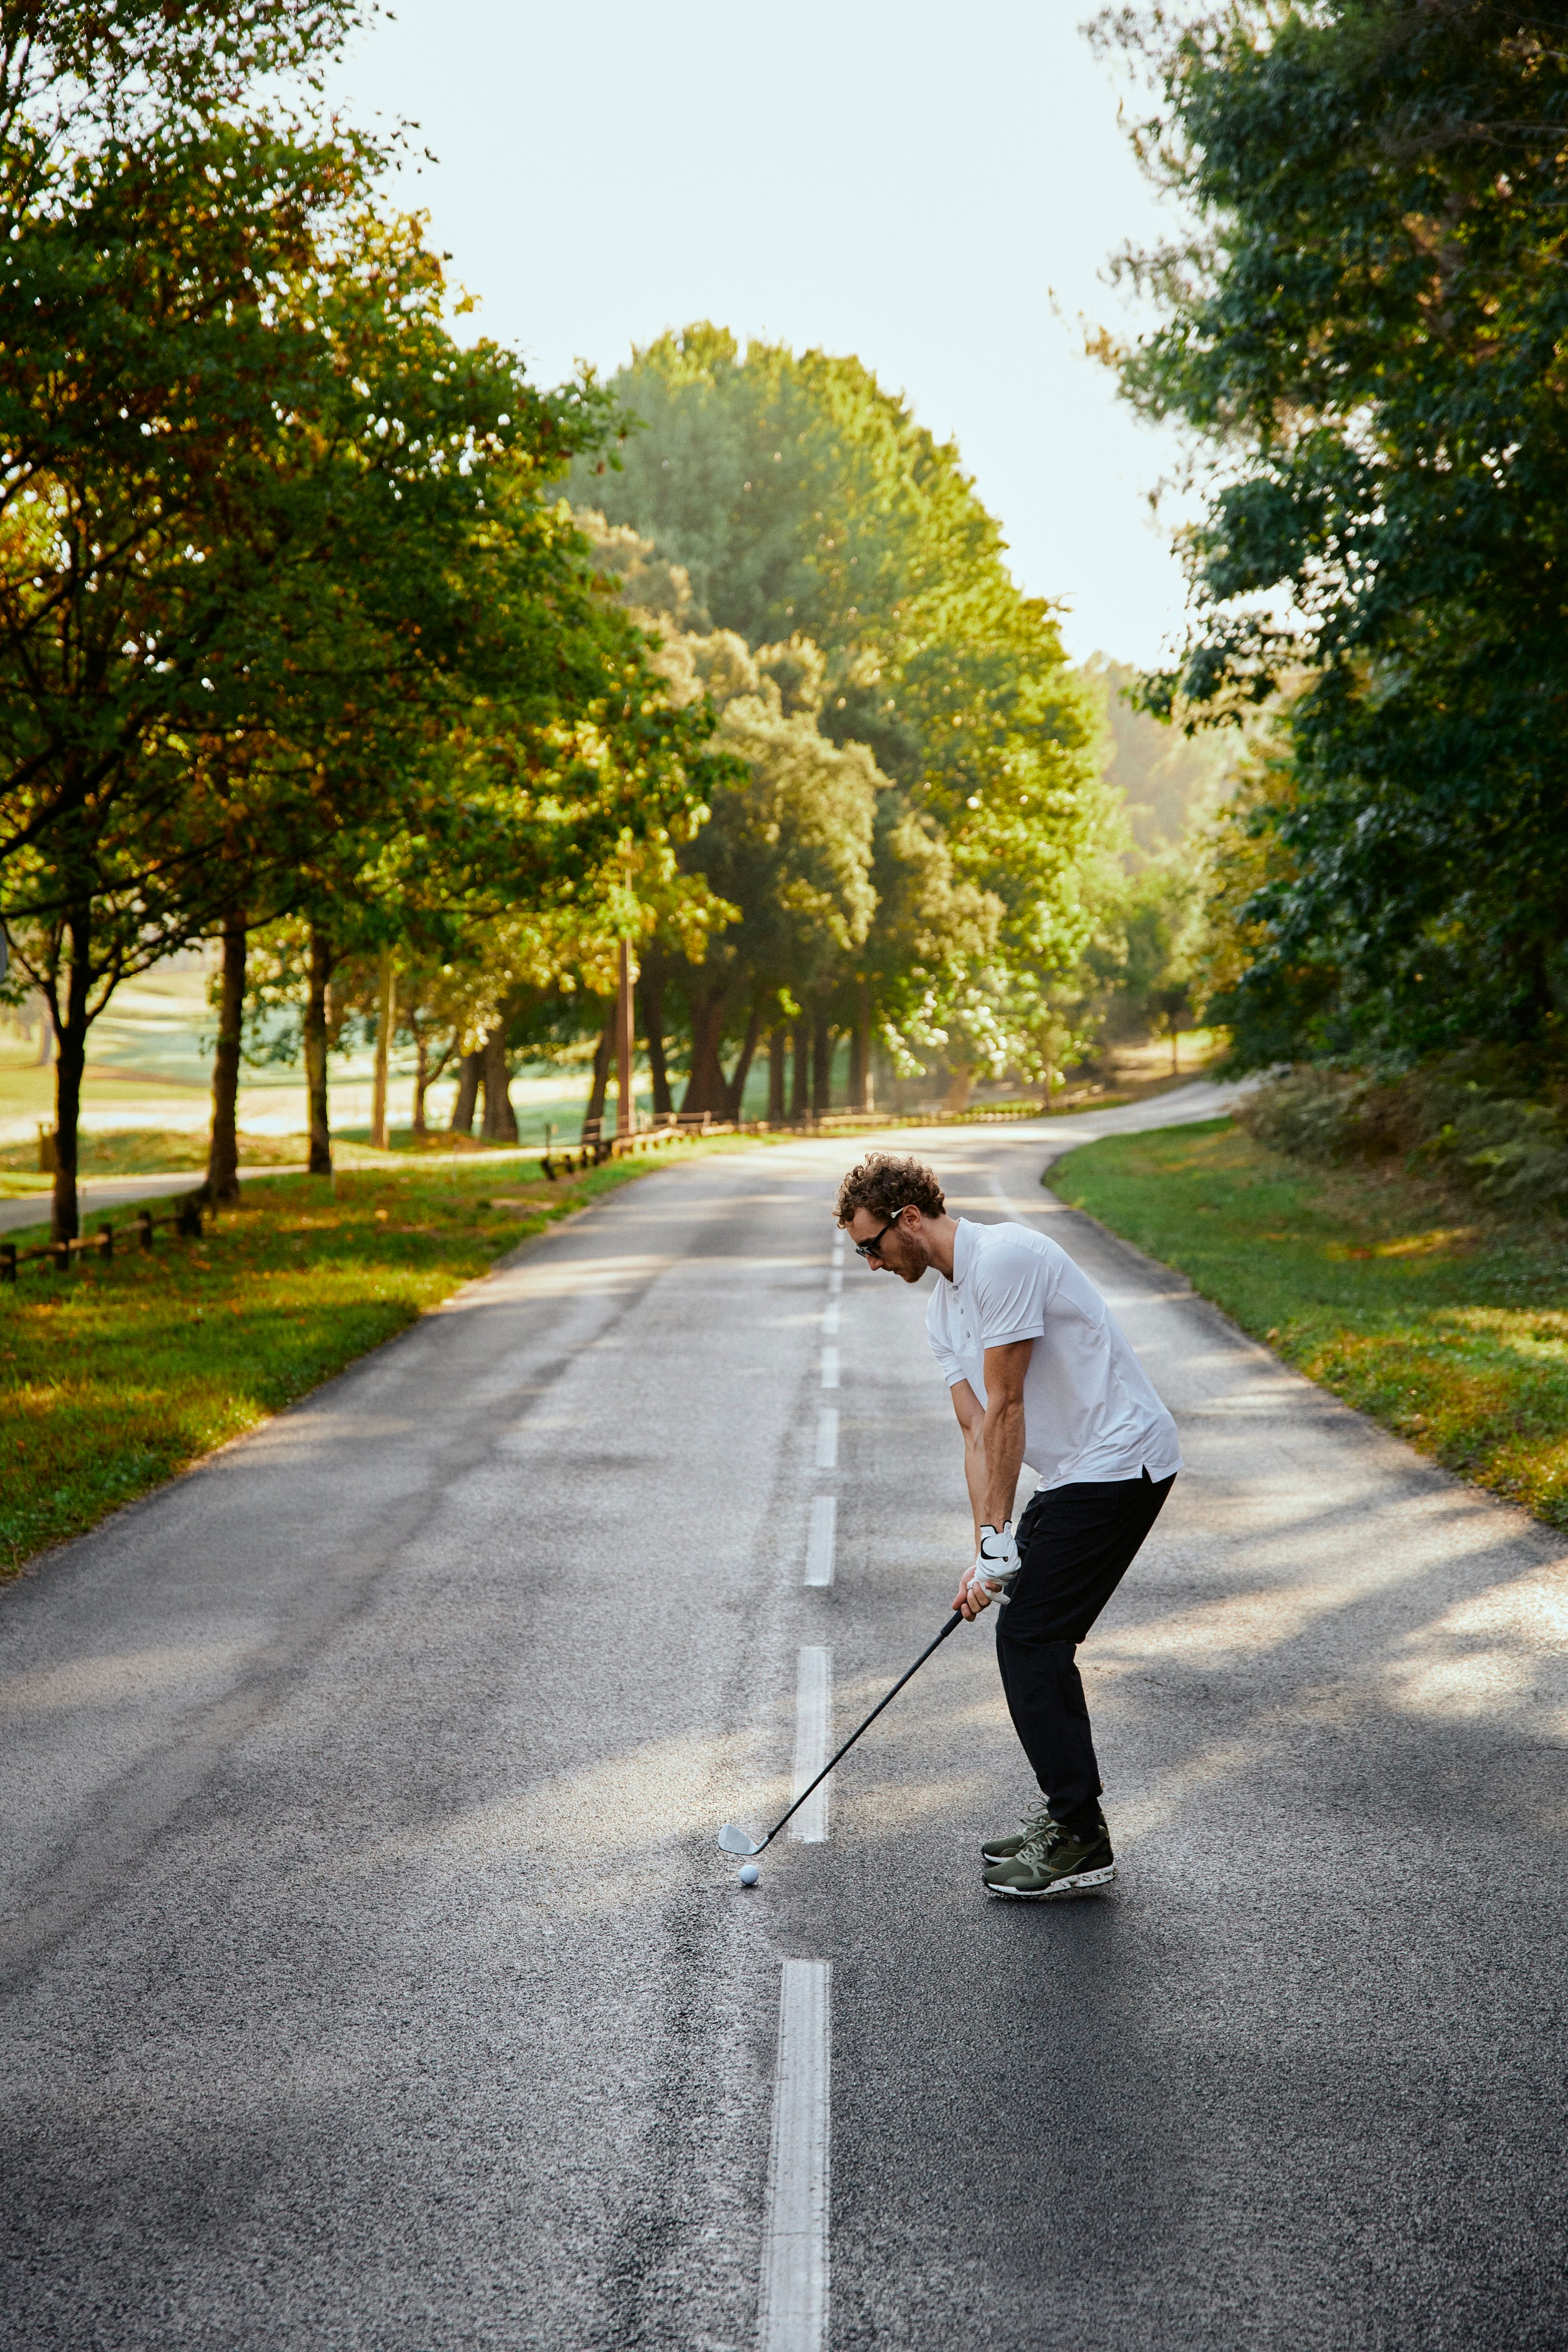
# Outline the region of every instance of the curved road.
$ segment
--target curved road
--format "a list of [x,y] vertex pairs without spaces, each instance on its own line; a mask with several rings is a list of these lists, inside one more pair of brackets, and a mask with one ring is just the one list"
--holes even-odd
[[4,2338],[9,2347],[351,2347],[351,2352],[989,2347],[991,2352],[1422,2352],[1563,2347],[1563,1833],[1568,1820],[1568,1577],[1554,1537],[1453,1482],[1279,1366],[1171,1277],[1053,1202],[1037,1180],[1050,1152],[1152,1106],[1083,1122],[900,1136],[934,1159],[962,1214],[1040,1218],[1103,1286],[1180,1421],[1188,1465],[1153,1538],[1084,1653],[1122,1875],[1108,1897],[1053,1908],[988,1904],[973,1849],[1025,1799],[984,1626],[955,1635],[878,1724],[748,1894],[712,1841],[726,1816],[759,1824],[941,1625],[968,1537],[958,1446],[913,1293],[836,1261],[828,1209],[845,1144],[800,1142],[675,1167],[605,1200],[259,1433],[47,1561],[0,1600]]

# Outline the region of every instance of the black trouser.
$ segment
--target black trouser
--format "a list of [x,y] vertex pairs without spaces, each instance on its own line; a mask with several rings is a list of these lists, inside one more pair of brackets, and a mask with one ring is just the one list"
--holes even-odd
[[1101,1784],[1075,1650],[1099,1616],[1145,1539],[1173,1483],[1173,1475],[1155,1483],[1145,1470],[1139,1479],[1070,1484],[1034,1495],[1022,1515],[1016,1536],[1022,1562],[1009,1601],[1000,1608],[996,1637],[998,1664],[1011,1718],[1055,1819],[1074,1831],[1094,1820]]

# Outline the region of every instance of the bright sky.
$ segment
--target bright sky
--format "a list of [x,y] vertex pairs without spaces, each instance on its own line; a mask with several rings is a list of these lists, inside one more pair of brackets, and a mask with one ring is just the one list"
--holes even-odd
[[481,306],[478,329],[522,351],[538,382],[559,382],[581,355],[607,372],[663,330],[705,317],[748,334],[858,354],[941,438],[952,435],[1007,537],[1021,583],[1065,604],[1068,648],[1151,665],[1181,621],[1183,582],[1148,496],[1176,461],[1174,442],[1132,420],[1107,372],[1083,356],[1080,315],[1126,334],[1131,315],[1100,275],[1114,248],[1155,241],[1167,227],[1118,125],[1116,84],[1060,0],[993,0],[968,9],[925,0],[798,0],[788,8],[732,0],[395,0],[396,15],[361,38],[337,80],[356,119],[408,117],[437,158],[401,194],[429,211],[435,237]]

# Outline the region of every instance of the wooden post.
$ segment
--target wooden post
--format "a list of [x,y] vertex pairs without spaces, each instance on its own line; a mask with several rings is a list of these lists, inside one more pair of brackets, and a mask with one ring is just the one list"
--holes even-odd
[[635,1108],[633,1089],[634,1033],[633,995],[628,942],[621,940],[619,955],[619,987],[616,1032],[618,1095],[616,1126],[616,1138],[629,1137],[635,1131]]
[[111,1258],[113,1255],[114,1240],[114,1229],[111,1223],[106,1222],[100,1224],[100,1245],[105,1258]]
[[389,1048],[394,1003],[394,967],[391,949],[384,948],[380,953],[378,977],[378,1001],[371,1141],[373,1148],[384,1150],[388,1148],[387,1098]]
[[0,1282],[16,1283],[17,1255],[16,1245],[11,1243],[0,1244]]
[[136,1222],[139,1249],[143,1252],[152,1252],[153,1248],[154,1233],[153,1217],[150,1211],[142,1210],[136,1213]]

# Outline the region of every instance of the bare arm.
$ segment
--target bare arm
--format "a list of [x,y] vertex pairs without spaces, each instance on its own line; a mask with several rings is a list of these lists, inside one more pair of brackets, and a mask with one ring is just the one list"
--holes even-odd
[[[949,1390],[963,1435],[965,1473],[974,1522],[974,1539],[977,1551],[983,1524],[1000,1528],[1011,1517],[1015,1493],[1023,1461],[1024,1433],[1023,1382],[1033,1344],[1032,1339],[985,1350],[984,1373],[990,1404],[983,1408],[970,1383],[960,1381]],[[953,1604],[970,1620],[987,1603],[972,1601],[967,1591],[972,1570],[966,1567]]]
[[1026,1339],[985,1349],[984,1366],[988,1402],[984,1412],[984,1505],[981,1522],[1000,1529],[1012,1517],[1017,1483],[1023,1466],[1025,1435],[1024,1381],[1035,1341]]
[[985,1490],[984,1411],[968,1381],[959,1381],[949,1391],[963,1436],[965,1477],[972,1507],[975,1544],[978,1549],[979,1532],[984,1515]]

